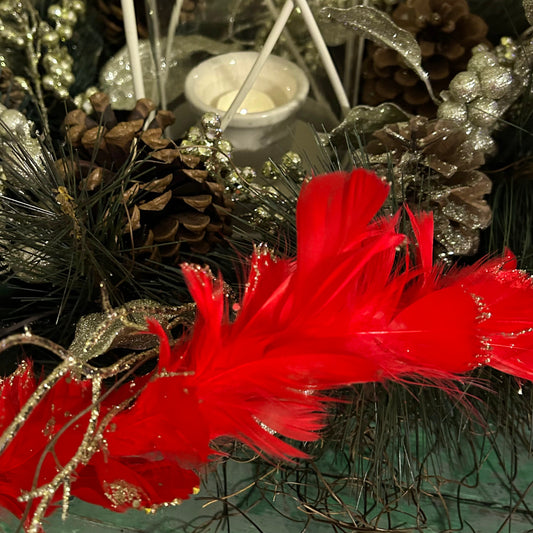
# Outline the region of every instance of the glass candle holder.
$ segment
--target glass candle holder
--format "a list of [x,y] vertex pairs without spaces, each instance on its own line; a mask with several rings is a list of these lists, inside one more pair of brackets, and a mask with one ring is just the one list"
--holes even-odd
[[[309,82],[302,70],[295,64],[283,58],[270,55],[241,107],[232,119],[225,131],[225,136],[237,150],[253,150],[275,142],[286,134],[286,128],[294,119],[297,112],[306,100],[309,88]],[[214,112],[221,115],[228,109],[251,69],[257,59],[258,53],[253,51],[247,51],[219,55],[202,62],[189,73],[185,82],[185,94],[188,101],[198,115],[208,112]]]

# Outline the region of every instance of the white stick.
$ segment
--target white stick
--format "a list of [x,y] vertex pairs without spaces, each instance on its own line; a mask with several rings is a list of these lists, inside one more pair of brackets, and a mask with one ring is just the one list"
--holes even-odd
[[355,71],[353,92],[353,96],[352,101],[354,106],[359,104],[360,93],[362,73],[362,69],[364,52],[366,41],[363,36],[359,36],[358,40],[357,59]]
[[134,7],[133,0],[121,0],[124,22],[124,26],[128,51],[129,55],[134,88],[135,97],[137,100],[145,97],[144,85],[141,62],[139,53],[139,49],[135,11]]
[[165,56],[167,64],[167,68],[169,68],[168,62],[173,44],[175,33],[178,26],[183,4],[183,0],[176,0],[175,4],[172,11],[169,25],[167,35],[167,41],[165,53]]
[[287,0],[280,12],[280,14],[264,44],[262,49],[257,59],[232,103],[227,111],[223,116],[221,120],[221,130],[224,131],[240,107],[256,80],[261,70],[266,62],[281,34],[294,7],[294,0]]
[[300,9],[305,22],[312,38],[315,44],[338,101],[344,116],[350,109],[350,104],[340,78],[314,16],[306,0],[294,0]]
[[[328,102],[319,87],[315,79],[311,74],[296,44],[287,27],[284,27],[283,34],[285,38],[287,47],[298,65],[304,72],[308,78],[312,93],[318,102],[326,107],[330,107]],[[273,0],[265,0],[266,5],[272,16],[277,19],[279,15],[279,12],[273,2]]]
[[152,53],[156,75],[157,89],[160,99],[160,109],[167,109],[166,87],[167,75],[167,59],[162,57],[161,36],[161,32],[157,1],[158,0],[147,0],[148,12],[148,16],[150,20],[152,33],[151,46],[153,46]]

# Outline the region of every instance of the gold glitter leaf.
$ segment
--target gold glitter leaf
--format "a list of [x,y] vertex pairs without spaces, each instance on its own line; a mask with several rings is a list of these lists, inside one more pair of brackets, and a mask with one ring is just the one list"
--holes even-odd
[[167,323],[181,313],[181,308],[171,308],[162,306],[156,302],[148,300],[134,300],[120,308],[113,309],[111,313],[95,313],[82,317],[77,324],[75,336],[69,350],[78,361],[86,362],[97,357],[110,349],[118,347],[136,350],[144,350],[149,349],[157,345],[157,338],[150,334],[140,335],[139,331],[147,330],[146,317],[153,318],[163,323]]
[[323,16],[333,22],[338,23],[350,28],[381,46],[389,48],[397,52],[402,58],[407,66],[415,72],[425,84],[429,94],[435,102],[439,103],[433,93],[429,80],[428,73],[421,67],[422,57],[420,47],[415,37],[409,32],[397,26],[387,14],[373,7],[361,6],[355,6],[347,9],[326,7],[320,11]]

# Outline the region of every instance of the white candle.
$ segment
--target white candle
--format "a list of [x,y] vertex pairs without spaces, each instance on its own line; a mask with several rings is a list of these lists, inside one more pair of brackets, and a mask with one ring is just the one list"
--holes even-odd
[[[262,91],[251,89],[241,105],[237,113],[243,115],[250,113],[264,112],[275,108],[276,106],[272,98],[266,93]],[[222,111],[227,111],[235,98],[239,90],[232,90],[217,98],[215,105],[216,108]]]

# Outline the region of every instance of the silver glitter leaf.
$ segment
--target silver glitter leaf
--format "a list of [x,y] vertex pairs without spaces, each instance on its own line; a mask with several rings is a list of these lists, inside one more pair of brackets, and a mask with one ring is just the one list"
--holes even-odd
[[95,313],[82,317],[76,325],[75,338],[68,349],[78,361],[87,362],[114,348],[124,348],[134,350],[146,350],[156,346],[158,341],[154,335],[138,333],[147,330],[146,318],[153,318],[162,323],[167,323],[173,318],[180,314],[181,308],[165,307],[151,300],[134,300],[119,308],[115,309],[110,313]]
[[329,133],[330,139],[334,142],[343,142],[347,134],[350,138],[356,147],[358,143],[357,136],[368,138],[375,131],[379,130],[388,124],[406,121],[411,116],[394,103],[384,103],[375,107],[363,105],[356,106],[349,111],[343,121]]
[[350,28],[381,46],[387,47],[396,51],[402,58],[407,66],[417,74],[424,83],[432,99],[437,103],[439,102],[434,95],[430,84],[428,73],[421,67],[422,57],[420,47],[415,37],[409,32],[397,26],[387,14],[375,8],[366,6],[355,6],[347,9],[326,7],[321,10],[321,15],[333,22],[338,23]]
[[533,26],[533,0],[523,0],[523,6],[526,17],[531,26],[532,24]]
[[[44,164],[45,154],[43,147],[37,138],[32,136],[33,122],[29,121],[25,115],[14,109],[9,109],[0,103],[0,145],[4,154],[4,159],[9,155],[8,159],[18,163],[22,172],[24,166],[19,163],[22,155],[27,155],[40,170],[44,172],[45,168]],[[24,175],[22,179],[29,181],[34,178],[33,173],[29,172]]]

